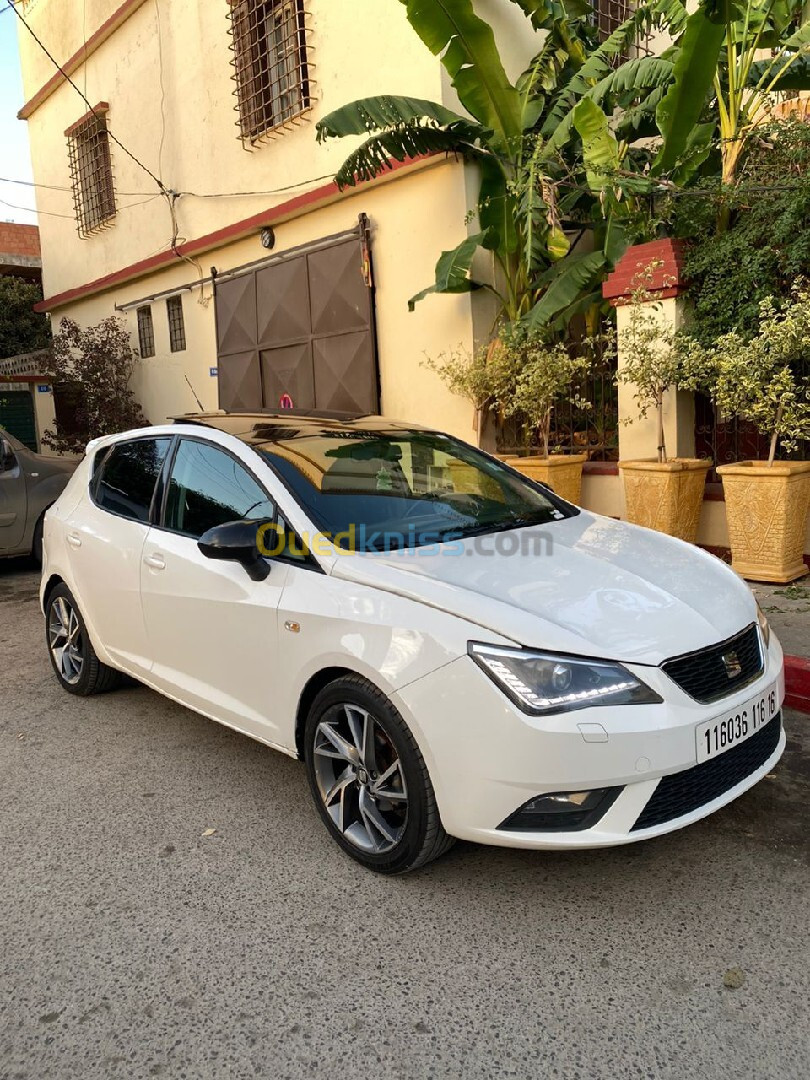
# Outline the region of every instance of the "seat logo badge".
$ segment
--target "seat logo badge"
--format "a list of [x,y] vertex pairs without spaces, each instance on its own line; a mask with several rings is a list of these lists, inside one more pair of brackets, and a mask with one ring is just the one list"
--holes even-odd
[[742,665],[740,660],[736,651],[732,651],[722,655],[721,659],[724,665],[726,674],[729,680],[736,678],[742,673]]

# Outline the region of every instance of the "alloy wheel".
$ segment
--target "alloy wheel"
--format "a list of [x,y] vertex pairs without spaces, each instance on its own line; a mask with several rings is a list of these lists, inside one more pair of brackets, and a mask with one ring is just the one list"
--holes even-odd
[[393,743],[379,722],[369,712],[353,704],[342,704],[332,708],[317,726],[313,750],[315,775],[319,792],[325,808],[335,826],[348,841],[365,852],[383,854],[393,849],[403,837],[408,819],[408,797],[403,768]]
[[49,628],[49,645],[57,670],[68,685],[76,685],[81,677],[84,664],[84,645],[81,625],[77,613],[71,604],[63,597],[59,595],[50,608]]

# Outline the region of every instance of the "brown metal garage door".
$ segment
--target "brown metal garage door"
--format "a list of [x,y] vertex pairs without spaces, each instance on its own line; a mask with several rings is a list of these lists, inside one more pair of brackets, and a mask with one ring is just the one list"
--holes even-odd
[[289,408],[370,413],[379,412],[379,382],[376,353],[373,292],[367,222],[363,214],[356,229],[269,260],[216,280],[216,309],[220,408],[230,411]]

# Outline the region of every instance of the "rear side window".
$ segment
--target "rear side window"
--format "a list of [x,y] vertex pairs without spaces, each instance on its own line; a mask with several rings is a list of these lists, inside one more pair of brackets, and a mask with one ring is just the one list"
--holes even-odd
[[111,513],[148,524],[150,508],[156,484],[171,442],[170,437],[156,439],[140,439],[135,441],[115,444],[104,459],[95,490],[95,501],[98,506]]
[[275,518],[275,506],[264,490],[245,468],[227,453],[209,444],[192,440],[181,440],[172,468],[166,505],[165,528],[197,539],[214,526],[243,519],[264,520]]

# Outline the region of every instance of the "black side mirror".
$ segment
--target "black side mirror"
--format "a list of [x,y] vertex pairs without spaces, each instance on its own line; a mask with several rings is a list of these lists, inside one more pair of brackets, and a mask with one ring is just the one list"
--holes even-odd
[[217,560],[239,561],[253,581],[264,581],[270,573],[270,567],[260,555],[257,540],[257,529],[265,522],[244,520],[226,523],[208,530],[198,541],[198,549],[207,558]]

